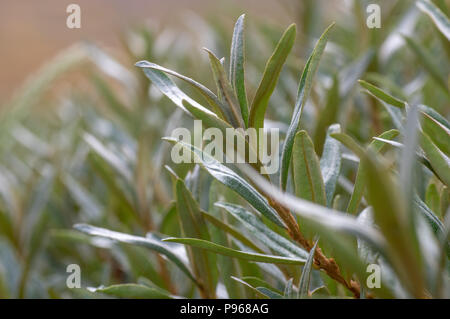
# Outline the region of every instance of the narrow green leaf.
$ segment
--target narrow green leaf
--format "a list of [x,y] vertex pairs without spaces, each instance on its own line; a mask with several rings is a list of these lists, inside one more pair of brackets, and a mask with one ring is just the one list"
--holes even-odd
[[174,144],[178,143],[183,148],[192,153],[199,164],[209,172],[213,177],[226,186],[230,188],[247,201],[258,211],[270,220],[280,227],[285,228],[284,224],[274,209],[270,206],[265,198],[253,187],[246,181],[232,170],[225,166],[209,155],[200,150],[194,146],[185,143],[181,141],[178,141],[172,138],[166,138],[166,140]]
[[403,283],[413,295],[417,297],[424,296],[424,285],[421,266],[418,255],[412,243],[414,243],[413,235],[409,230],[409,223],[404,220],[407,215],[405,203],[402,201],[403,197],[402,193],[398,191],[398,186],[389,173],[389,168],[381,165],[376,159],[372,151],[361,155],[361,159],[367,166],[367,197],[369,205],[373,207],[375,223],[379,226],[390,246],[390,260],[397,274]]
[[344,133],[332,133],[331,136],[332,137],[339,141],[346,147],[356,154],[359,157],[363,157],[365,153],[365,152],[364,148],[357,143],[353,138],[348,135]]
[[445,233],[445,229],[443,224],[439,218],[420,198],[416,193],[413,198],[414,208],[418,210],[418,211],[425,219],[429,224],[435,233],[441,235]]
[[[380,228],[389,243],[391,248],[390,259],[397,270],[397,274],[401,277],[403,282],[410,290],[414,294],[418,296],[422,294],[423,284],[420,268],[416,259],[416,255],[411,243],[412,242],[411,233],[407,231],[407,225],[402,221],[405,214],[405,208],[401,200],[402,194],[398,192],[394,182],[388,172],[387,168],[381,166],[375,158],[375,152],[369,148],[368,153],[349,136],[342,133],[332,135],[361,158],[361,165],[364,165],[365,180],[367,181],[367,191],[369,204],[373,207],[374,211],[375,222]],[[408,272],[404,272],[405,267],[413,262],[415,265],[409,268]]]
[[150,257],[151,256],[146,248],[142,247],[125,244],[120,244],[121,250],[126,258],[122,259],[118,257],[118,262],[120,263],[127,273],[131,272],[133,276],[137,279],[143,277],[152,282],[154,288],[158,288],[169,289],[169,287],[155,266]]
[[433,57],[430,52],[427,51],[411,37],[404,36],[405,41],[411,49],[415,54],[417,58],[429,74],[439,86],[445,94],[450,95],[445,78],[445,76],[441,71],[441,67],[435,63],[435,59]]
[[344,100],[348,97],[355,85],[358,79],[362,77],[368,68],[371,64],[373,60],[376,52],[372,49],[368,49],[365,53],[339,71],[339,92],[340,98]]
[[[132,120],[131,114],[127,108],[120,100],[110,85],[104,79],[99,76],[94,74],[92,77],[92,80],[97,90],[101,95],[118,119],[123,122],[128,126]],[[133,127],[128,127],[131,129]]]
[[341,101],[339,93],[339,80],[335,74],[333,77],[333,82],[332,86],[327,93],[326,102],[325,107],[319,112],[317,122],[314,133],[314,139],[313,139],[316,152],[319,156],[323,153],[323,145],[327,135],[327,130],[329,126],[337,121],[339,106]]
[[[53,167],[47,166],[39,173],[41,174],[32,187],[29,195],[29,201],[26,208],[24,216],[25,219],[22,224],[24,237],[22,237],[22,245],[26,245],[27,249],[26,263],[27,263],[26,267],[31,267],[44,241],[47,231],[48,220],[49,214],[46,208],[51,197],[55,181],[55,173]],[[27,270],[24,270],[23,279],[26,279],[26,274]]]
[[[183,181],[175,176],[174,185],[174,191],[176,199],[176,206],[181,228],[181,234],[186,237],[192,237],[206,240],[210,240],[210,238],[207,227],[202,215],[199,205],[195,200]],[[188,255],[196,278],[202,283],[204,296],[207,297],[215,297],[214,268],[215,266],[210,257],[205,251],[189,247],[188,250]]]
[[129,244],[142,246],[150,249],[165,256],[170,260],[196,284],[197,282],[191,272],[179,256],[177,256],[174,252],[170,251],[169,247],[162,242],[157,241],[153,239],[130,235],[105,229],[84,224],[77,224],[73,226],[78,231],[94,236],[106,238]]
[[255,293],[258,298],[265,299],[269,299],[269,295],[268,297],[266,294],[264,294],[258,290],[253,286],[244,280],[233,276],[230,278],[232,279],[248,288]]
[[275,288],[265,281],[264,280],[257,277],[251,276],[243,276],[241,279],[243,280],[254,287],[264,287],[280,295],[284,294],[283,293],[283,292],[276,288]]
[[[423,152],[416,152],[416,158],[425,166],[439,178],[434,169],[431,165],[430,161],[423,155]],[[393,146],[400,149],[404,148],[404,144],[401,143],[396,141],[385,139],[378,137],[373,137],[374,140]]]
[[440,179],[447,185],[445,186],[450,186],[450,159],[443,153],[439,149],[432,141],[427,134],[420,132],[420,144],[426,156],[434,170],[435,174],[437,174]]
[[398,99],[403,102],[407,100],[407,94],[405,93],[403,88],[394,80],[388,75],[384,75],[379,73],[373,72],[369,72],[365,74],[365,78],[369,81],[376,84],[379,87],[383,87],[384,92],[386,89],[393,94],[389,94],[398,97],[397,100]]
[[[377,256],[373,249],[368,245],[364,242],[358,239],[357,244],[358,253],[361,258],[365,264],[376,263]],[[357,217],[357,221],[364,225],[370,226],[374,226],[373,210],[372,207],[367,207],[361,211]]]
[[39,102],[46,91],[54,81],[61,77],[62,75],[78,66],[86,64],[89,60],[89,55],[84,45],[76,44],[68,48],[59,54],[30,77],[18,91],[14,95],[11,102],[3,108],[11,111],[7,112],[2,112],[0,116],[1,129],[11,128],[13,123],[26,115],[28,110]]
[[[228,191],[225,187],[218,182],[212,180],[211,176],[206,176],[211,179],[211,183],[208,187],[210,191],[204,192],[208,194],[208,213],[202,212],[203,216],[206,220],[214,225],[217,229],[209,228],[211,236],[211,241],[227,247],[232,247],[235,243],[232,236],[251,249],[259,253],[264,253],[264,252],[243,234],[241,230],[236,229],[227,223],[228,219],[220,209],[214,206],[214,203],[225,196],[224,191]],[[238,283],[229,279],[234,275],[246,272],[242,266],[243,263],[233,258],[221,255],[216,255],[217,262],[220,267],[218,267],[220,277],[219,281],[223,283],[227,291],[229,298],[248,298],[248,292]]]
[[265,287],[256,287],[256,289],[262,293],[267,296],[271,299],[282,299],[283,297],[283,296],[273,291],[272,290]]
[[302,130],[296,134],[293,150],[293,176],[295,188],[295,193],[298,197],[326,206],[326,201],[325,188],[321,172],[318,158],[314,150],[314,146],[306,131]]
[[307,258],[308,253],[287,239],[273,231],[254,215],[241,206],[222,202],[215,203],[215,205],[224,209],[242,223],[250,232],[252,234],[265,245],[278,254],[288,257],[294,257]]
[[449,207],[450,201],[450,192],[448,187],[446,186],[445,185],[442,189],[440,197],[441,198],[440,205],[440,215],[444,218],[446,218],[446,214]]
[[437,112],[432,108],[428,106],[421,104],[419,105],[418,106],[419,110],[424,113],[431,117],[436,121],[443,125],[444,126],[448,129],[450,129],[450,122],[444,117]]
[[103,143],[95,137],[89,133],[85,133],[83,137],[86,142],[91,148],[95,152],[103,159],[113,167],[115,171],[122,175],[127,182],[131,184],[133,179],[133,175],[131,170],[127,162],[116,153],[110,149]]
[[428,0],[418,0],[416,3],[417,7],[429,16],[437,27],[445,36],[450,41],[450,22],[447,16],[436,6],[432,2]]
[[223,100],[225,104],[225,109],[224,107],[225,114],[230,123],[235,127],[240,127],[244,128],[245,126],[240,110],[240,106],[234,91],[226,75],[226,73],[221,62],[212,52],[205,48],[205,50],[208,54],[212,70],[219,94],[218,94]]
[[219,228],[232,236],[238,240],[243,244],[249,248],[259,253],[264,253],[264,251],[262,250],[237,229],[236,229],[232,226],[226,224],[215,217],[207,213],[203,212],[203,215],[205,219],[206,220],[218,228]]
[[315,252],[318,243],[317,239],[313,247],[310,251],[308,257],[304,266],[302,272],[300,279],[298,295],[298,297],[302,299],[308,297],[309,293],[310,281]]
[[[205,86],[188,77],[154,63],[146,61],[138,61],[135,65],[143,69],[143,70],[146,75],[161,91],[164,94],[180,107],[183,108],[180,102],[182,99],[186,99],[186,95],[163,73],[169,74],[184,81],[192,87],[203,96],[210,106],[218,113],[224,116],[224,112],[223,107],[217,96]],[[187,100],[192,101],[189,97]]]
[[340,143],[330,136],[331,134],[336,133],[340,133],[341,129],[339,124],[334,124],[329,126],[326,137],[322,156],[320,160],[320,166],[323,179],[325,187],[326,198],[327,202],[327,206],[330,207],[332,203],[336,186],[340,172],[341,167],[342,153]]
[[[356,214],[360,203],[365,191],[366,185],[366,169],[363,163],[360,163],[358,169],[353,191],[347,208],[347,212],[351,214]],[[368,148],[375,152],[380,152],[384,146],[382,142],[374,140],[369,144]],[[380,135],[380,138],[387,139],[389,140],[395,138],[400,132],[394,129],[385,132]],[[352,142],[348,143],[346,138],[335,134],[330,135],[340,141],[347,147],[353,151],[356,149],[351,146]],[[357,152],[354,153],[359,156]]]
[[144,285],[136,284],[119,284],[106,287],[96,288],[90,290],[96,293],[101,293],[115,297],[119,298],[134,299],[173,299],[169,294],[166,294],[161,291],[157,289],[148,287]]
[[[413,177],[416,165],[416,157],[418,146],[419,116],[417,105],[413,104],[408,109],[406,116],[406,120],[402,131],[404,147],[401,150],[399,161],[399,168],[398,183],[403,186],[399,189],[401,193],[402,198],[406,204],[406,208],[404,211],[405,215],[400,217],[404,222],[408,220],[412,221],[414,217],[410,214],[412,197],[415,190],[413,184],[414,184]],[[404,226],[412,233],[414,233],[413,224],[411,221],[410,223]]]
[[286,284],[283,296],[284,296],[285,299],[292,299],[293,295],[293,278],[290,278]]
[[10,244],[14,244],[15,238],[14,226],[10,215],[4,211],[0,209],[0,232],[1,236],[6,238],[12,243]]
[[404,108],[405,106],[405,102],[400,100],[396,98],[379,88],[363,80],[358,80],[359,84],[366,89],[375,96],[383,101],[388,104],[399,108]]
[[[176,105],[189,114],[190,114],[183,105],[182,101],[184,100],[188,101],[191,105],[203,113],[210,114],[208,115],[217,117],[217,115],[212,112],[201,105],[192,99],[181,90],[178,87],[162,70],[163,70],[177,76],[198,88],[200,84],[196,85],[193,84],[191,79],[185,77],[175,72],[161,67],[155,64],[145,61],[137,62],[137,66],[143,66],[144,73],[156,87]],[[208,93],[204,93],[205,91],[200,89],[201,92],[203,92],[205,97],[211,95]],[[213,96],[215,94],[211,92]],[[212,99],[212,95],[210,98],[208,99]]]
[[283,66],[294,44],[296,35],[296,28],[295,24],[291,24],[286,30],[282,36],[266,65],[263,76],[253,99],[250,111],[249,123],[249,127],[253,127],[257,129],[264,127],[264,118],[269,99],[274,90]]
[[309,96],[313,79],[318,67],[318,65],[328,39],[329,30],[335,25],[333,24],[327,28],[319,39],[303,70],[298,89],[297,98],[292,118],[285,140],[281,157],[280,180],[280,186],[282,190],[286,189],[288,173],[289,168],[292,155],[292,150],[294,142],[295,136],[297,132],[303,108]]
[[89,165],[93,168],[93,172],[101,179],[106,186],[112,197],[117,203],[120,208],[120,212],[115,212],[117,215],[130,221],[138,219],[132,200],[130,192],[131,191],[130,187],[122,187],[124,186],[121,180],[118,179],[115,172],[106,160],[96,153],[91,155],[88,159]]
[[80,184],[73,178],[69,175],[67,175],[62,178],[65,185],[73,198],[83,210],[87,215],[93,219],[97,219],[101,217],[104,208],[98,201],[94,196],[92,196],[88,190]]
[[299,258],[295,258],[276,256],[264,254],[246,252],[240,251],[219,245],[214,243],[199,239],[193,238],[167,238],[163,241],[174,242],[189,245],[194,247],[203,249],[219,254],[240,259],[247,260],[255,262],[272,263],[277,264],[286,264],[301,265],[305,263],[305,259]]
[[421,113],[423,114],[422,128],[425,134],[427,134],[434,143],[448,156],[450,156],[450,130],[442,124],[430,116],[425,113]]
[[245,17],[245,13],[238,18],[238,19],[235,25],[233,35],[231,47],[230,58],[230,81],[239,101],[241,112],[242,117],[244,121],[246,128],[248,125],[248,118],[249,114],[247,97],[246,95],[244,70],[245,58],[245,44],[244,37]]

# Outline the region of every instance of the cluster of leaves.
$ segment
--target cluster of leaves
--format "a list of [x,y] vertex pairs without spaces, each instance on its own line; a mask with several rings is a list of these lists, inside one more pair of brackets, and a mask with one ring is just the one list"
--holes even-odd
[[[279,29],[264,24],[245,38],[245,16],[240,16],[235,25],[230,48],[222,43],[226,33],[216,20],[209,28],[198,16],[196,34],[213,47],[206,52],[213,75],[195,53],[195,42],[190,35],[135,29],[124,39],[131,61],[141,60],[131,72],[105,52],[91,45],[76,46],[57,58],[23,88],[3,115],[0,172],[0,297],[95,297],[164,298],[196,297],[265,298],[367,297],[402,298],[450,297],[449,232],[450,141],[448,73],[450,26],[447,7],[443,1],[398,1],[385,7],[383,28],[370,30],[358,25],[364,18],[365,7],[362,1],[354,1],[354,26],[348,17],[331,25],[315,40],[318,26],[311,21],[322,7],[306,0],[301,15],[303,38],[298,45],[295,23],[287,28],[279,39]],[[191,126],[193,119],[201,119],[204,126],[220,129],[278,127],[282,133],[281,167],[277,177],[259,173],[262,164],[222,164],[186,141],[169,137],[175,126]],[[72,91],[43,113],[29,110],[55,78],[75,67],[86,74],[95,92]],[[66,264],[80,264],[84,289],[66,289]],[[173,164],[170,159],[170,145],[176,144],[196,158],[198,164]],[[377,264],[381,272],[381,285],[367,286],[368,264]],[[201,77],[202,83],[159,64]],[[260,153],[247,143],[244,135],[238,136],[248,152]],[[218,58],[229,50],[229,59]],[[262,76],[257,70],[265,63]],[[216,94],[207,86],[215,84]]]

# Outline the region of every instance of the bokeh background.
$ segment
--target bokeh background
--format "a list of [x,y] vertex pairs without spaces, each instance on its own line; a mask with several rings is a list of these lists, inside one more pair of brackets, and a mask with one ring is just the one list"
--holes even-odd
[[[2,44],[0,48],[0,101],[4,101],[11,96],[12,91],[20,85],[31,72],[35,71],[44,62],[59,51],[73,43],[83,40],[89,40],[115,50],[120,57],[120,35],[130,26],[147,23],[170,27],[180,30],[189,26],[189,16],[198,15],[205,17],[213,17],[229,21],[231,26],[230,13],[247,12],[249,16],[280,24],[291,22],[288,18],[294,13],[289,9],[294,1],[288,0],[275,1],[265,0],[163,0],[134,0],[130,1],[116,0],[81,0],[77,1],[59,0],[42,0],[38,1],[30,0],[1,0],[0,5],[0,40]],[[66,24],[67,15],[66,8],[71,3],[79,4],[82,10],[82,29],[67,29]]]

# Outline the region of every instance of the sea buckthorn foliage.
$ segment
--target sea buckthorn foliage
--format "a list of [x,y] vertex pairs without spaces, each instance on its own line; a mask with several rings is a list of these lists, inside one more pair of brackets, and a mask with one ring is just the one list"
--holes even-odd
[[[365,1],[353,1],[347,13],[328,20],[319,1],[304,1],[301,12],[284,31],[253,16],[240,15],[232,29],[221,19],[198,20],[193,29],[184,31],[142,27],[130,29],[122,38],[128,59],[119,61],[110,53],[93,44],[80,44],[67,49],[34,74],[3,109],[1,116],[0,201],[0,298],[347,298],[449,298],[450,162],[449,23],[446,1],[383,1],[382,28],[369,29],[365,24]],[[281,133],[280,169],[277,174],[260,173],[261,163],[243,164],[221,163],[188,142],[170,137],[176,127],[192,128],[194,120],[201,120],[205,128],[278,128]],[[194,155],[196,163],[175,164],[170,157],[173,144]],[[68,288],[67,265],[78,264],[81,270],[81,288]]]

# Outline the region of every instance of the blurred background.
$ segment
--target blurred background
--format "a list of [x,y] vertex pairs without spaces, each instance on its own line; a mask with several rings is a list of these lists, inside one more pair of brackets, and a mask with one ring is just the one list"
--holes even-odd
[[[0,69],[0,101],[5,101],[14,89],[24,81],[29,73],[35,71],[42,63],[62,49],[78,41],[89,40],[120,52],[120,36],[128,27],[146,23],[157,25],[182,29],[189,25],[189,16],[196,15],[214,17],[227,21],[231,24],[231,13],[247,12],[250,16],[280,24],[291,22],[287,17],[291,14],[287,8],[289,0],[276,1],[264,0],[216,0],[212,1],[206,0],[135,0],[131,1],[113,0],[81,0],[77,1],[63,0],[42,0],[38,2],[31,0],[16,1],[12,0],[2,0],[0,4],[0,40],[2,44],[0,50]],[[67,14],[66,9],[71,2],[80,5],[82,12],[82,29],[67,29],[66,24]]]

